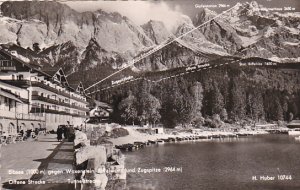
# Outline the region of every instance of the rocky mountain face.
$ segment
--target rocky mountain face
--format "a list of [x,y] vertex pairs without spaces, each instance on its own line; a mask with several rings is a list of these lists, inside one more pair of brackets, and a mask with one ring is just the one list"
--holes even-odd
[[149,46],[152,45],[152,41],[145,35],[141,27],[137,26],[127,18],[122,16],[118,13],[107,13],[101,10],[94,12],[89,12],[79,13],[65,5],[55,2],[39,2],[25,1],[23,2],[5,2],[1,5],[1,9],[3,16],[15,19],[20,22],[17,23],[18,29],[16,33],[18,44],[23,47],[31,47],[33,43],[38,43],[47,47],[52,46],[50,45],[65,43],[69,41],[73,42],[78,47],[83,48],[87,46],[91,38],[95,38],[99,44],[109,51],[115,51],[126,54],[133,54],[145,46]]
[[170,37],[173,35],[166,29],[166,28],[163,23],[164,22],[151,20],[150,21],[143,25],[142,26],[146,34],[154,43],[158,45],[165,41]]
[[120,67],[122,63],[124,63],[126,60],[120,56],[117,52],[112,51],[108,51],[101,47],[96,40],[95,38],[91,39],[88,45],[82,55],[82,60],[80,64],[80,68],[86,70],[91,69],[98,65],[99,63],[103,63],[103,65],[113,67],[111,68],[116,69]]
[[134,56],[135,53],[146,47],[153,45],[153,43],[145,34],[142,28],[131,22],[128,18],[124,17],[117,13],[107,13],[101,10],[94,12],[79,13],[65,5],[55,2],[39,2],[26,1],[22,2],[4,2],[1,6],[1,10],[4,17],[1,18],[1,32],[5,35],[1,35],[1,43],[13,42],[25,48],[30,47],[35,43],[39,44],[41,48],[47,48],[56,45],[71,42],[82,51],[88,46],[92,38],[106,50],[109,51],[114,51],[127,58]]
[[[148,56],[135,65],[133,72],[165,70],[194,64],[198,64],[224,56],[262,57],[278,61],[299,61],[300,53],[300,13],[279,13],[271,12],[254,2],[236,5],[232,10],[211,21],[218,13],[208,9],[200,9],[193,19],[183,15],[177,21],[172,31],[168,31],[162,22],[151,20],[140,27],[126,17],[116,13],[109,13],[102,10],[80,13],[63,4],[56,2],[23,1],[21,2],[5,2],[1,4],[0,29],[0,43],[2,47],[9,50],[13,49],[23,56],[41,65],[62,66],[68,74],[77,73],[82,70],[96,74],[108,68],[112,71],[121,67],[129,60],[152,50],[158,45],[163,45],[164,47]],[[187,35],[181,36],[190,30],[194,30]],[[172,39],[177,39],[173,42],[169,43]]]
[[[243,4],[238,4],[234,9],[200,28],[201,33],[205,35],[206,39],[225,48],[228,53],[245,57],[250,57],[254,56],[272,59],[278,61],[282,61],[286,58],[288,58],[296,60],[300,55],[299,47],[300,21],[300,13],[277,13],[271,12],[254,1],[254,2]],[[204,9],[198,13],[192,22],[197,26],[216,16],[217,14],[207,9]]]
[[135,65],[136,69],[140,71],[158,71],[167,70],[171,68],[175,68],[180,67],[192,65],[199,64],[206,62],[212,59],[214,58],[212,57],[217,57],[217,55],[213,55],[204,53],[200,50],[187,43],[182,40],[176,40],[176,41],[161,49],[142,60],[136,64]]
[[68,71],[72,71],[74,67],[74,65],[78,64],[80,62],[78,48],[73,42],[69,41],[68,42],[55,45],[51,46],[52,47],[47,48],[37,54],[41,57],[40,61],[42,66],[47,64],[51,66],[61,67],[65,70]]

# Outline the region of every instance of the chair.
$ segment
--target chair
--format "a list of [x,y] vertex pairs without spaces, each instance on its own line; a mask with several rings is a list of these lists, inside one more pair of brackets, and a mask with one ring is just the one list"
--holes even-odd
[[6,144],[10,144],[15,142],[14,139],[15,138],[11,135],[9,135],[6,140]]
[[20,134],[19,133],[15,140],[16,141],[23,141],[23,136]]
[[4,136],[0,136],[0,144],[6,145],[6,137]]

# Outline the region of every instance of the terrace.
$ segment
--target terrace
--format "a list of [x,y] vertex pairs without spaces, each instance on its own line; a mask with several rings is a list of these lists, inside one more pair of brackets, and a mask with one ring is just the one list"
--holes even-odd
[[68,115],[82,117],[87,117],[86,115],[74,114],[64,111],[60,111],[51,109],[47,109],[38,107],[31,107],[33,108],[29,111],[32,113],[51,113],[61,115]]
[[26,88],[30,86],[37,87],[47,90],[56,94],[58,94],[68,98],[70,98],[83,103],[88,104],[88,102],[75,96],[65,92],[52,87],[43,83],[38,81],[20,80],[2,80],[2,82],[4,82],[8,84],[22,88]]
[[79,109],[77,110],[86,111],[90,111],[86,108],[81,107],[74,105],[73,105],[60,101],[52,99],[37,95],[32,95],[32,100],[37,100],[45,102],[52,104],[63,106],[70,108]]

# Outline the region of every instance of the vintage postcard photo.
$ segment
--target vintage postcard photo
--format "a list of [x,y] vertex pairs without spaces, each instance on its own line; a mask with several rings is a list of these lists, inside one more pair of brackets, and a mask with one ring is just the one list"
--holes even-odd
[[0,6],[0,189],[7,190],[300,190],[300,0],[197,0],[133,1],[33,0],[1,1]]

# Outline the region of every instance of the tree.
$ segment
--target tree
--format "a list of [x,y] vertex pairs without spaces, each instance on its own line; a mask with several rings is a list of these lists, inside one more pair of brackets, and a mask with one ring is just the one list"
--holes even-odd
[[196,82],[190,87],[191,94],[194,100],[194,107],[193,111],[195,111],[191,114],[193,114],[193,118],[192,121],[194,121],[198,120],[202,118],[202,114],[201,112],[203,105],[203,88],[201,83],[200,82]]
[[160,120],[161,116],[159,112],[159,111],[161,108],[161,104],[159,100],[157,98],[150,94],[148,94],[147,107],[146,112],[148,115],[148,119],[151,123],[155,125],[156,122]]
[[280,92],[277,90],[273,89],[271,90],[267,90],[265,94],[264,103],[265,112],[268,120],[278,121],[284,119],[284,112],[282,107],[282,103],[280,100]]
[[264,110],[263,97],[260,89],[251,89],[251,91],[248,95],[247,100],[247,104],[249,113],[252,120],[257,121],[264,118]]
[[163,122],[165,126],[172,128],[179,124],[185,125],[191,123],[193,117],[195,106],[193,97],[189,91],[188,85],[184,79],[173,79],[172,81],[168,83],[164,89],[165,93],[163,95],[161,114],[163,118],[162,122]]
[[223,95],[222,95],[216,82],[214,82],[213,85],[213,90],[211,92],[211,113],[214,114],[220,114],[222,110],[224,107],[224,100]]
[[293,101],[290,106],[291,108],[290,109],[293,114],[294,118],[297,118],[299,113],[299,108],[298,108],[296,103],[297,102]]
[[201,83],[196,83],[192,85],[188,81],[183,78],[178,79],[179,95],[175,100],[175,109],[178,115],[178,123],[183,125],[187,125],[191,124],[199,115],[201,118],[202,99],[203,99]]
[[281,103],[278,97],[276,96],[274,100],[274,105],[272,113],[272,119],[276,121],[283,120],[284,116],[283,118],[283,110],[281,104]]
[[228,120],[228,114],[226,109],[224,108],[223,108],[220,114],[220,119],[221,117],[222,121],[224,121]]
[[230,111],[230,118],[236,121],[244,118],[246,113],[246,99],[244,94],[244,90],[240,84],[239,85],[238,80],[237,78],[233,78],[231,82],[230,99],[230,107],[229,105]]
[[141,123],[149,123],[155,124],[161,117],[159,111],[161,108],[161,104],[159,100],[154,96],[150,93],[151,86],[150,85],[150,84],[145,81],[143,81],[139,88],[138,94],[137,97],[138,97],[137,104],[138,118]]
[[128,97],[122,100],[120,103],[118,107],[121,112],[121,117],[125,119],[125,122],[129,122],[127,121],[131,120],[133,125],[134,125],[134,121],[137,117],[136,100],[137,99],[133,96],[131,91],[130,90]]
[[[139,100],[139,106],[141,111],[139,112],[138,117],[141,122],[145,122],[146,123],[151,122],[149,123],[155,124],[161,117],[159,111],[161,108],[161,104],[159,100],[151,94],[149,93],[145,93],[143,97]],[[141,103],[142,101],[142,105]]]
[[294,116],[293,113],[290,112],[289,115],[289,119],[288,120],[289,122],[293,120]]

